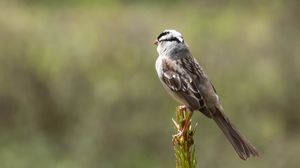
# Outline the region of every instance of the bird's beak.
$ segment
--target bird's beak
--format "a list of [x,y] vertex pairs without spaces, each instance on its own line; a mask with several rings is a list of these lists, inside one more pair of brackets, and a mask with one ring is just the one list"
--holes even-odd
[[155,40],[154,43],[156,45],[158,45],[158,40]]

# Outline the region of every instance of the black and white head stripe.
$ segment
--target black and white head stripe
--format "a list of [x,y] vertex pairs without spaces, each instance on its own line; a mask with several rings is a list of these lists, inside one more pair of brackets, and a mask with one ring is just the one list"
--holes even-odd
[[162,34],[161,32],[157,38],[157,40],[158,40],[162,37],[170,33],[170,32],[166,30],[162,32]]
[[161,33],[160,33],[158,37],[157,36],[157,40],[160,42],[165,41],[175,41],[179,43],[183,42],[184,41],[183,38],[181,34],[175,30],[165,30]]

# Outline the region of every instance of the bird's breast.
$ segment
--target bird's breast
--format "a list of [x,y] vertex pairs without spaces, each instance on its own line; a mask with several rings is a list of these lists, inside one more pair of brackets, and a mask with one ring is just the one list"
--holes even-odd
[[161,79],[161,78],[163,74],[162,63],[162,58],[163,60],[162,56],[158,56],[157,61],[156,59],[155,67],[158,75],[160,79]]

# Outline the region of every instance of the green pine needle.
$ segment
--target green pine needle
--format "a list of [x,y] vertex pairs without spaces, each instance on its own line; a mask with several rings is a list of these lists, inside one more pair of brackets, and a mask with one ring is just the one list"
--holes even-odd
[[197,160],[196,162],[195,149],[193,137],[197,124],[195,124],[192,129],[191,120],[187,121],[186,120],[189,114],[190,113],[183,108],[178,107],[176,110],[176,121],[172,119],[174,123],[176,131],[179,132],[175,134],[177,134],[182,131],[184,126],[186,121],[188,124],[188,131],[181,136],[175,135],[173,137],[173,144],[176,160],[176,168],[196,168]]

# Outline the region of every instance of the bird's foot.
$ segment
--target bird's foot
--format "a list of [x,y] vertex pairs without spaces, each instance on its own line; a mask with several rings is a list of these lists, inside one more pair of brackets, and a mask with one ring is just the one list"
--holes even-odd
[[184,131],[178,130],[178,133],[173,135],[172,134],[172,139],[173,145],[177,140],[177,142],[180,141],[180,140],[183,136],[184,133],[182,132]]
[[183,136],[183,131],[179,130],[180,131],[176,134],[172,135],[173,138],[181,138],[179,137]]
[[179,107],[178,105],[178,110],[183,111],[187,111],[187,107],[184,105],[180,105]]

